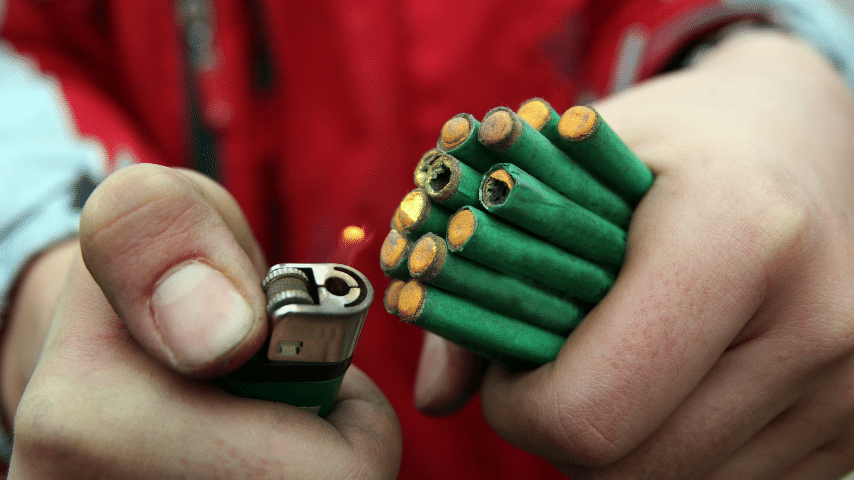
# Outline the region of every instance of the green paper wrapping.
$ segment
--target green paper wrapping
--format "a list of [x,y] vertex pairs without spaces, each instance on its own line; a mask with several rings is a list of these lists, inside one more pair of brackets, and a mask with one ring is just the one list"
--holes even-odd
[[478,133],[481,125],[479,121],[470,114],[466,113],[460,113],[448,120],[443,127],[437,145],[439,149],[465,163],[474,169],[481,172],[488,170],[493,164],[499,161],[496,155],[478,141]]
[[449,252],[445,240],[434,234],[427,234],[416,241],[409,259],[409,268],[412,278],[435,286],[458,295],[499,313],[536,325],[561,335],[567,335],[581,320],[584,314],[580,307],[571,302],[544,291],[515,277],[505,275],[482,265]]
[[618,195],[602,184],[588,172],[572,160],[560,149],[511,110],[505,107],[499,107],[489,111],[479,131],[479,140],[498,155],[502,161],[515,164],[542,181],[574,202],[613,223],[624,228],[628,226],[632,213],[632,208]]
[[549,140],[553,142],[559,138],[558,126],[560,115],[547,101],[541,98],[533,98],[522,103],[516,114]]
[[481,207],[478,193],[483,173],[476,170],[452,156],[443,153],[434,160],[425,176],[424,188],[431,199],[436,202],[453,211],[465,206]]
[[570,252],[616,271],[622,265],[626,244],[626,231],[605,220],[568,199],[513,164],[497,164],[484,175],[480,191],[481,201],[487,211]]
[[447,237],[450,250],[465,257],[506,274],[526,279],[563,297],[588,303],[597,303],[613,285],[615,277],[612,273],[598,265],[567,252],[545,241],[518,229],[481,210],[466,207],[454,214],[449,224]]
[[386,237],[381,247],[380,256],[380,266],[387,277],[405,280],[409,280],[411,277],[408,270],[408,258],[412,250],[413,244],[409,237],[396,230],[392,229]]
[[596,175],[623,197],[631,206],[636,205],[653,184],[654,176],[650,170],[628,147],[594,109],[584,106],[576,106],[567,110],[561,118],[558,128],[559,138],[554,141],[558,147],[591,172]]
[[393,279],[389,284],[384,293],[383,302],[385,309],[389,314],[397,315],[398,311],[398,303],[400,291],[405,283],[405,281],[401,279]]
[[557,356],[565,340],[565,337],[524,322],[490,310],[452,294],[416,281],[410,281],[402,288],[399,304],[399,314],[401,319],[441,336],[488,358],[504,363],[513,363],[512,358],[538,365],[553,361]]
[[432,201],[424,188],[418,188],[409,192],[401,202],[395,214],[397,221],[392,223],[397,225],[413,238],[418,238],[424,234],[430,232],[445,236],[447,229],[447,224],[452,212],[444,207]]

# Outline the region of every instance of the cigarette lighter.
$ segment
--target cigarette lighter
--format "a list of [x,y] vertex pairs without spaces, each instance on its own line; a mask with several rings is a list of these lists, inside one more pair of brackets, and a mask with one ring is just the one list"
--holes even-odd
[[259,352],[247,364],[218,381],[220,386],[230,392],[240,396],[281,402],[300,407],[324,416],[332,409],[345,372],[349,366],[364,322],[373,298],[373,289],[365,276],[353,268],[338,264],[280,264],[272,266],[263,282],[267,298],[267,313],[271,325],[268,340]]

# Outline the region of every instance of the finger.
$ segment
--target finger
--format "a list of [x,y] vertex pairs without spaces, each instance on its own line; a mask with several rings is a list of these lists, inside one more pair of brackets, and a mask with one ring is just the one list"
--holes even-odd
[[483,375],[483,359],[462,347],[429,332],[425,332],[415,385],[415,405],[420,411],[432,416],[445,416],[457,412],[467,404],[478,389]]
[[258,350],[266,332],[266,319],[259,275],[249,256],[256,248],[234,201],[224,191],[196,181],[185,173],[153,165],[138,165],[122,169],[110,176],[93,192],[82,213],[80,231],[81,250],[88,269],[134,337],[156,358],[180,372],[198,376],[212,376],[234,369]]
[[854,447],[854,439],[849,438],[837,441],[830,442],[818,449],[810,455],[796,463],[793,467],[777,478],[781,480],[798,480],[831,479],[850,480],[854,474],[852,469],[851,452]]
[[[806,391],[814,387],[814,383],[793,376],[788,372],[797,367],[798,355],[790,356],[773,347],[774,341],[764,345],[752,344],[726,353],[704,379],[659,428],[636,448],[618,460],[598,468],[582,468],[562,464],[561,469],[575,478],[604,480],[627,478],[655,478],[664,480],[674,478],[708,478],[709,472],[719,465],[729,465],[733,468],[753,468],[770,462],[769,451],[754,451],[745,447],[757,435],[761,436],[764,428],[777,418],[781,422],[792,420],[786,414],[797,409],[793,406]],[[788,428],[799,434],[778,440],[782,443],[773,446],[783,455],[796,455],[799,447],[808,451],[818,446],[810,442],[810,433],[798,431],[804,424],[789,423]],[[748,474],[710,478],[754,478]],[[759,454],[762,460],[742,456],[748,452]],[[768,442],[759,442],[756,447],[769,447]],[[781,361],[781,356],[789,356],[789,361]],[[733,455],[743,461],[733,463]],[[812,434],[830,435],[825,431]],[[819,444],[830,437],[818,439]],[[780,433],[772,429],[769,434]]]
[[388,400],[370,378],[355,365],[351,365],[346,374],[338,395],[336,406],[326,418],[344,437],[361,458],[373,460],[371,465],[365,465],[367,478],[397,478],[402,452],[402,447],[400,427],[395,413]]
[[[526,375],[510,375],[495,369],[487,374],[482,391],[485,418],[499,434],[521,447],[549,458],[590,466],[609,464],[626,455],[656,430],[696,386],[760,306],[765,291],[764,258],[756,255],[756,242],[764,240],[766,225],[757,225],[752,219],[757,212],[751,207],[738,208],[744,199],[727,197],[717,190],[714,174],[684,177],[661,171],[651,191],[637,209],[630,233],[626,260],[614,288],[570,336],[556,361]],[[744,192],[758,188],[753,184]]]
[[[776,478],[823,447],[844,436],[852,421],[852,401],[850,393],[854,387],[854,378],[852,364],[832,375],[822,376],[820,372],[814,376],[822,377],[814,392],[801,399],[777,417],[737,450],[709,475],[709,479],[756,478]],[[854,463],[848,451],[848,463],[845,468],[854,468]],[[835,478],[814,474],[809,478]]]

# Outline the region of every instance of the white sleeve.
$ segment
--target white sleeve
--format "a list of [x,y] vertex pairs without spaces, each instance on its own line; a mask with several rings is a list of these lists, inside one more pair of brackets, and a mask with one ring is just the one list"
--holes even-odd
[[80,211],[86,198],[102,177],[105,163],[103,151],[94,143],[86,142],[76,134],[67,105],[58,84],[16,53],[7,45],[0,43],[0,313],[6,307],[8,293],[22,267],[36,254],[60,240],[77,234]]

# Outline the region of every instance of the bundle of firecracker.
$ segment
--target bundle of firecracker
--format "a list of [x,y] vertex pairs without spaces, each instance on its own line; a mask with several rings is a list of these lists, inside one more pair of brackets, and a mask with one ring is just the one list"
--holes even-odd
[[414,170],[416,188],[407,194],[392,216],[391,229],[382,247],[380,262],[385,274],[393,279],[384,296],[385,309],[404,320],[453,341],[489,359],[506,365],[535,366],[554,360],[569,333],[612,287],[624,259],[628,226],[634,208],[653,183],[653,174],[590,106],[573,106],[561,116],[544,100],[537,98],[525,102],[516,112],[504,107],[493,108],[480,123],[470,114],[458,114],[443,125],[437,147],[425,153]]

